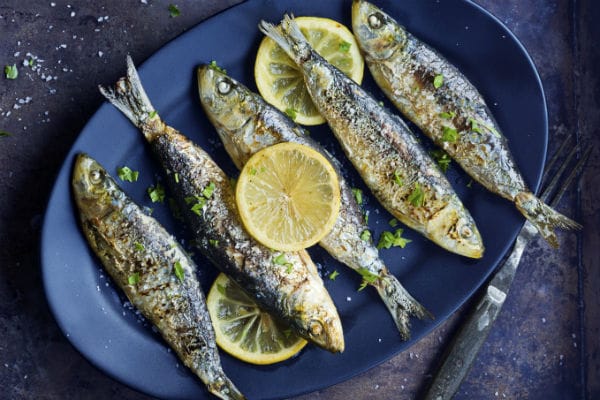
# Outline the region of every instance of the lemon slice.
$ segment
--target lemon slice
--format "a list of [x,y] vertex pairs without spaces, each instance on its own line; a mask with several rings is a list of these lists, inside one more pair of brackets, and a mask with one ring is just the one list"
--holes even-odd
[[291,332],[284,324],[275,320],[267,313],[263,311],[232,281],[225,275],[221,273],[214,282],[207,297],[207,304],[215,332],[217,345],[225,351],[235,357],[244,361],[255,364],[271,364],[285,360],[297,354],[307,343],[304,339]]
[[237,183],[236,192],[236,201],[243,224],[249,233],[258,241],[270,248],[282,251],[297,251],[315,244],[331,231],[338,215],[340,206],[340,192],[337,173],[323,155],[311,148],[297,143],[287,142],[268,147],[253,155],[244,166]]
[[[255,79],[258,90],[264,99],[280,110],[291,116],[297,123],[305,125],[317,125],[325,122],[313,103],[305,86],[302,74],[298,67],[272,39],[265,37],[259,47],[255,64]],[[295,19],[304,35],[313,48],[325,59],[359,84],[363,79],[364,62],[353,34],[343,25],[331,19],[316,17],[299,17]]]

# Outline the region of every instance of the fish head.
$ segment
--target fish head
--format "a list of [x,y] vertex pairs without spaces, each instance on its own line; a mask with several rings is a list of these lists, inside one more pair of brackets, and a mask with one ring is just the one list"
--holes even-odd
[[407,34],[403,27],[380,9],[367,1],[359,0],[354,0],[352,7],[352,20],[353,32],[362,50],[369,58],[377,60],[384,60],[389,58],[399,49],[404,48],[407,38]]
[[248,159],[257,150],[247,148],[251,143],[247,143],[248,137],[252,137],[256,124],[256,118],[262,107],[263,103],[258,96],[245,86],[229,76],[222,70],[212,65],[201,65],[197,71],[197,78],[200,101],[209,119],[216,129],[227,151],[238,168],[241,168]]
[[427,235],[435,242],[444,248],[452,252],[471,258],[482,258],[484,251],[484,247],[482,239],[474,220],[458,199],[454,199],[457,201],[451,201],[446,207],[441,210],[428,222],[427,229]]
[[77,155],[72,175],[72,187],[74,197],[81,215],[84,220],[92,220],[102,217],[115,208],[116,203],[121,197],[122,192],[116,189],[116,185],[105,169],[95,160],[86,154],[81,153]]

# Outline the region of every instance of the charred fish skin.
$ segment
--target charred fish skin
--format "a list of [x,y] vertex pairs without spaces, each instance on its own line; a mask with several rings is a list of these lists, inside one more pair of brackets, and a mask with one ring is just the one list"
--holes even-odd
[[294,142],[308,146],[318,151],[328,159],[337,171],[340,185],[341,201],[340,214],[330,233],[321,240],[320,245],[331,255],[339,261],[359,272],[372,274],[380,277],[370,284],[375,287],[389,310],[403,338],[407,340],[410,336],[409,317],[413,315],[419,318],[432,317],[427,310],[412,297],[395,277],[389,273],[370,237],[364,240],[361,235],[369,229],[362,212],[349,185],[343,177],[339,161],[308,136],[306,132],[281,112],[269,104],[257,94],[223,72],[209,65],[198,67],[197,75],[200,100],[207,116],[216,129],[227,151],[236,165],[240,170],[253,154],[266,147],[282,142]]
[[131,59],[127,57],[127,76],[119,80],[113,89],[100,89],[107,99],[123,112],[140,129],[167,173],[168,183],[194,236],[196,247],[220,269],[235,281],[266,310],[288,323],[297,333],[316,344],[333,352],[341,352],[344,348],[344,339],[340,318],[314,264],[306,252],[284,253],[286,265],[274,262],[283,254],[267,248],[256,241],[244,230],[238,214],[230,181],[226,175],[205,151],[174,129],[166,125],[154,110],[145,93]]
[[156,326],[167,343],[175,350],[182,362],[196,374],[206,385],[209,391],[221,399],[245,399],[241,393],[226,376],[222,369],[211,320],[206,307],[205,299],[196,276],[197,267],[178,243],[156,220],[149,216],[123,192],[100,164],[86,154],[79,154],[76,159],[72,179],[72,188],[83,232],[89,244],[115,282],[124,292],[133,305]]
[[578,224],[555,211],[535,197],[527,187],[511,155],[507,140],[502,134],[483,97],[461,72],[434,49],[417,39],[391,17],[369,2],[362,0],[353,0],[352,19],[353,30],[369,69],[377,84],[399,110],[439,146],[443,148],[469,175],[489,190],[513,202],[524,216],[533,223],[545,239],[554,247],[558,247],[554,228],[573,229],[581,228]]
[[262,32],[273,39],[298,65],[303,73],[307,89],[319,111],[327,121],[346,154],[371,190],[386,209],[403,223],[416,230],[440,246],[454,253],[473,258],[482,258],[484,248],[479,232],[473,219],[433,160],[427,155],[405,123],[382,107],[358,85],[318,55],[310,46],[295,23],[289,16],[285,16],[279,29],[263,20],[259,26]]

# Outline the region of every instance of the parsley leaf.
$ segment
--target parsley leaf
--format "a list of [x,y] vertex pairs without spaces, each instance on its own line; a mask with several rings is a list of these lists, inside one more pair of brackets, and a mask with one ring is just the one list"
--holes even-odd
[[123,166],[123,167],[117,169],[117,171],[118,175],[121,180],[131,182],[135,182],[138,180],[139,172],[137,171],[132,170],[128,167],[127,166]]
[[398,220],[395,218],[393,218],[388,222],[391,227],[396,227],[398,224]]
[[436,89],[440,88],[443,84],[444,80],[444,76],[440,74],[439,74],[434,77],[433,84]]
[[179,261],[176,261],[174,265],[174,272],[178,279],[182,282],[183,282],[184,278],[184,271]]
[[451,159],[449,155],[442,149],[436,149],[431,151],[431,154],[434,159],[437,163],[441,170],[445,173],[446,173],[451,161]]
[[212,60],[208,65],[209,68],[222,73],[225,74],[227,74],[227,70],[219,66],[215,60]]
[[280,253],[277,257],[273,258],[273,263],[277,265],[281,265],[286,266],[286,270],[287,274],[292,272],[293,264],[287,261],[287,260],[284,253]]
[[18,76],[18,70],[16,64],[11,65],[6,65],[4,70],[6,78],[9,79],[13,80],[17,78]]
[[456,115],[456,113],[452,111],[450,112],[443,112],[439,114],[440,117],[444,119],[453,119]]
[[128,276],[128,284],[131,285],[135,285],[139,282],[140,278],[139,272],[138,274],[137,272]]
[[191,211],[198,215],[199,216],[203,215],[202,214],[201,212],[206,204],[206,199],[202,197],[197,197],[197,202],[191,207]]
[[285,111],[285,114],[293,120],[295,120],[297,116],[297,112],[295,109],[291,108],[287,108]]
[[153,203],[158,202],[162,203],[164,201],[165,197],[165,191],[163,186],[159,183],[158,183],[154,186],[152,186],[147,189],[147,192],[150,198]]
[[203,189],[202,194],[206,199],[209,199],[212,195],[216,187],[214,183],[213,182],[209,182],[209,184]]
[[393,233],[389,231],[385,231],[381,234],[377,248],[381,250],[383,248],[388,249],[392,247],[396,247],[405,248],[406,244],[411,242],[412,240],[401,237],[404,231],[401,227]]
[[373,273],[367,269],[365,268],[361,268],[357,269],[357,271],[363,278],[363,280],[358,290],[358,291],[362,291],[368,284],[372,284],[376,282],[379,278],[379,276]]
[[355,198],[357,203],[359,206],[363,204],[363,193],[361,189],[357,188],[351,188],[352,192]]
[[177,173],[174,174],[174,179],[176,183],[179,183],[179,174]]
[[404,184],[399,172],[397,171],[395,171],[393,177],[395,183],[399,186],[403,186],[403,184]]
[[135,243],[134,241],[134,247],[136,251],[144,251],[145,249],[145,248],[142,243],[136,241]]
[[339,277],[339,272],[336,270],[335,270],[329,275],[329,279],[333,281],[337,278],[338,275]]
[[351,43],[345,41],[341,41],[339,45],[339,50],[342,52],[347,53],[349,50],[351,46]]
[[458,138],[458,134],[457,130],[450,127],[444,126],[443,129],[443,134],[441,140],[447,142],[456,142]]
[[209,243],[214,247],[218,247],[219,243],[219,241],[215,239],[209,239]]
[[360,236],[361,240],[366,241],[368,242],[371,238],[371,232],[367,229],[360,234]]
[[420,187],[419,183],[415,183],[415,186],[411,194],[409,195],[408,200],[413,206],[418,207],[422,206],[424,201],[424,193]]
[[181,13],[178,7],[174,4],[170,4],[168,7],[169,13],[170,13],[170,17],[173,18],[180,16]]
[[157,115],[157,111],[155,110],[151,111],[149,114],[149,118],[152,119],[156,117]]

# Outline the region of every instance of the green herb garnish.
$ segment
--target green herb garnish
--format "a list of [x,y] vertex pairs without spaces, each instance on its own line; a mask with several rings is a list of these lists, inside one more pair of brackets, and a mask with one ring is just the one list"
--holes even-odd
[[402,237],[403,229],[399,228],[393,233],[389,231],[385,231],[381,234],[377,248],[382,250],[383,248],[388,249],[392,247],[399,247],[404,248],[407,243],[411,242],[411,240]]
[[393,177],[395,183],[399,186],[403,186],[403,181],[398,171],[395,171]]
[[357,203],[359,206],[363,204],[363,193],[361,189],[357,188],[351,188],[352,192],[355,198]]
[[368,284],[372,284],[376,282],[379,278],[379,276],[369,271],[368,269],[364,268],[360,268],[356,271],[363,277],[363,280],[360,285],[358,291],[362,291]]
[[170,13],[170,17],[175,18],[173,17],[178,17],[181,13],[178,7],[174,4],[170,4],[168,7],[169,13]]
[[227,70],[219,66],[215,60],[212,60],[208,65],[209,68],[222,73],[225,74],[227,74]]
[[335,270],[329,275],[329,279],[333,281],[337,278],[338,275],[339,277],[339,272],[336,270]]
[[127,166],[123,166],[123,167],[117,169],[117,171],[118,175],[121,180],[131,182],[135,182],[138,180],[139,172],[137,171],[132,170],[128,167]]
[[398,220],[395,218],[393,218],[388,222],[391,227],[396,227],[398,224]]
[[176,261],[174,265],[174,272],[177,277],[182,283],[184,279],[184,271],[179,261]]
[[443,129],[443,134],[441,140],[447,142],[456,142],[458,138],[458,134],[457,130],[446,126],[444,126]]
[[444,119],[453,119],[456,115],[456,113],[452,111],[450,112],[443,112],[439,114],[440,117]]
[[440,74],[439,74],[434,77],[433,84],[436,89],[440,88],[443,84],[444,80],[444,76]]
[[449,155],[442,149],[435,149],[430,152],[430,153],[440,168],[444,173],[446,173],[451,161],[451,159]]
[[18,70],[16,64],[11,65],[6,65],[4,70],[6,78],[9,79],[13,80],[17,78],[18,76]]
[[152,119],[157,116],[157,111],[155,110],[151,111],[149,114],[149,118]]
[[424,193],[420,187],[419,183],[415,183],[415,186],[411,194],[409,195],[408,200],[412,205],[416,207],[420,207],[423,205],[424,199]]
[[139,272],[138,274],[137,272],[128,276],[128,284],[131,285],[135,285],[139,282],[140,278]]
[[295,120],[297,116],[297,112],[295,109],[291,108],[287,108],[285,111],[285,114],[293,120]]
[[154,186],[152,186],[147,189],[147,192],[150,198],[153,203],[158,202],[163,202],[165,198],[165,191],[163,186],[159,183],[158,183]]
[[370,241],[371,237],[371,232],[367,229],[360,234],[360,238],[364,241]]
[[136,251],[144,251],[145,249],[145,247],[141,243],[136,241],[135,243],[134,241],[134,247]]
[[202,211],[204,207],[206,204],[206,199],[202,197],[196,197],[198,198],[194,198],[198,201],[191,207],[191,211],[200,216],[202,215]]
[[348,52],[351,46],[351,43],[345,41],[341,41],[339,45],[339,50],[346,53]]
[[219,243],[219,241],[215,239],[209,239],[209,241],[210,245],[214,247],[218,247]]
[[286,266],[286,273],[290,273],[292,272],[293,264],[288,261],[283,253],[282,253],[273,259],[273,263],[277,265],[281,265]]
[[202,194],[206,199],[209,199],[212,195],[216,187],[214,183],[213,182],[209,182],[209,184],[203,189]]
[[174,179],[176,183],[179,183],[179,174],[177,173],[174,174]]
[[467,188],[471,188],[473,183],[473,179],[471,179],[467,184],[466,186]]
[[5,137],[12,136],[12,134],[6,131],[2,130],[0,130],[0,137]]
[[363,213],[363,214],[365,222],[365,224],[369,225],[368,224],[369,220],[369,216],[370,212],[368,210]]

